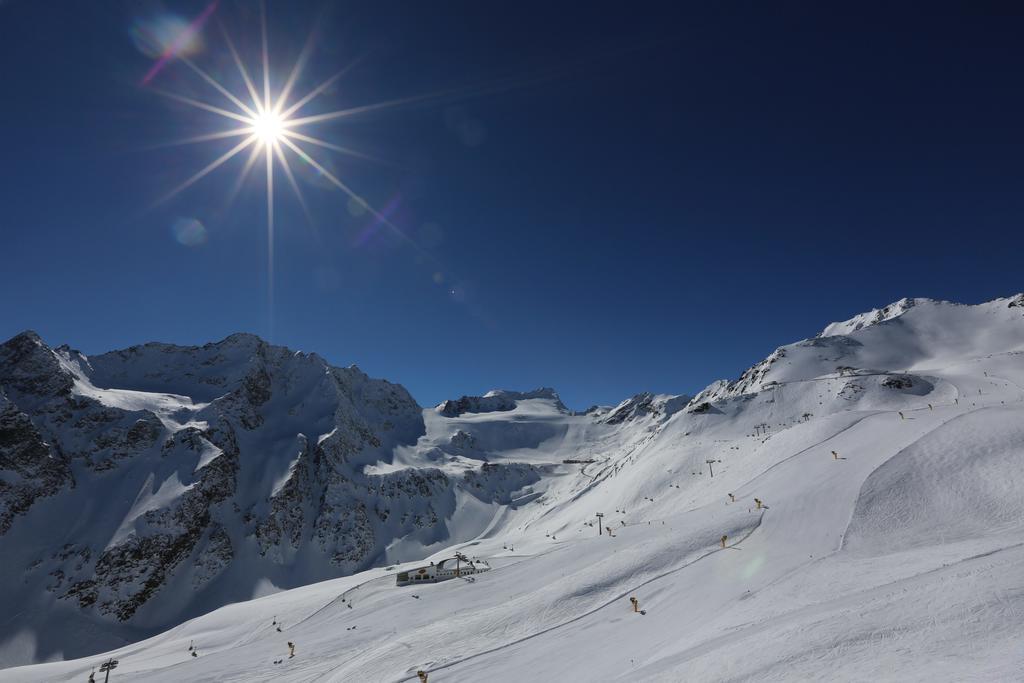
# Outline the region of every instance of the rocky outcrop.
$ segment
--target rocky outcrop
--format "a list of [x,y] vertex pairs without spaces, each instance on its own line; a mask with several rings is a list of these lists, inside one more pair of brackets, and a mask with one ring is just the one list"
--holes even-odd
[[493,464],[485,463],[477,470],[469,470],[463,475],[468,490],[484,502],[494,502],[507,505],[513,503],[512,494],[539,481],[542,473],[534,466],[525,464]]
[[895,319],[920,304],[934,301],[930,299],[920,298],[903,298],[899,300],[881,308],[862,313],[846,321],[830,323],[818,336],[825,337],[851,334],[867,327]]
[[458,430],[449,440],[449,446],[454,452],[462,454],[474,450],[477,446],[477,440],[473,435],[462,430]]
[[[757,392],[765,388],[769,388],[772,383],[766,380],[767,375],[775,364],[786,357],[786,349],[778,348],[765,359],[749,368],[741,374],[739,378],[733,381],[719,380],[711,384],[695,396],[689,403],[689,412],[697,412],[695,408],[704,404],[711,404],[715,402]],[[707,412],[706,408],[698,412]]]
[[75,377],[60,362],[56,354],[50,350],[35,332],[27,331],[14,337],[0,346],[0,386],[8,395],[25,397],[31,404],[38,404],[56,398],[68,396],[74,384]]
[[[223,538],[223,530],[213,518],[214,505],[229,499],[235,491],[239,454],[232,438],[223,436],[229,425],[222,425],[220,430],[201,431],[194,428],[184,429],[170,436],[160,449],[163,457],[172,454],[178,458],[189,457],[197,460],[205,453],[217,454],[192,472],[192,480],[185,491],[166,505],[148,510],[134,524],[131,532],[102,549],[92,570],[72,584],[60,597],[76,600],[84,608],[95,604],[100,613],[125,621],[130,618],[163,587],[179,567],[190,557],[201,567],[206,581],[210,578],[218,561],[225,565],[229,560],[224,554],[230,550],[230,541]],[[217,439],[220,434],[224,447],[217,447],[208,439]]]
[[664,420],[683,409],[692,398],[684,395],[673,396],[659,395],[646,392],[634,396],[619,404],[606,415],[599,417],[600,421],[613,425],[648,417],[659,420]]
[[63,488],[73,482],[72,474],[67,462],[46,442],[29,417],[4,395],[0,394],[0,471],[3,475],[0,479],[0,536],[10,528],[16,516],[26,513],[39,498],[56,494]]
[[543,388],[528,392],[518,392],[502,390],[493,390],[482,396],[463,396],[455,400],[446,400],[436,407],[437,412],[446,417],[457,417],[466,413],[480,413],[510,411],[515,409],[519,401],[533,399],[544,399],[553,401],[559,410],[567,411],[554,389],[548,388]]

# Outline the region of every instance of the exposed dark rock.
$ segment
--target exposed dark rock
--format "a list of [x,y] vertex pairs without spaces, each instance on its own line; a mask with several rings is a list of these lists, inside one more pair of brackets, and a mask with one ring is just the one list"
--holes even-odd
[[446,417],[456,417],[465,413],[503,412],[514,410],[519,400],[546,399],[553,400],[559,409],[568,412],[560,400],[557,393],[551,388],[542,388],[528,392],[517,392],[501,390],[497,390],[490,392],[484,396],[463,396],[455,400],[446,400],[436,408],[439,413]]
[[38,498],[55,495],[74,482],[71,470],[59,453],[54,451],[44,439],[28,415],[18,410],[16,405],[0,393],[0,471],[3,475],[0,479],[0,536],[7,532],[17,515],[25,514]]
[[703,414],[711,412],[713,408],[712,404],[708,402],[703,402],[694,406],[687,411],[694,414]]
[[618,405],[600,420],[607,424],[620,424],[632,420],[649,416],[659,419],[667,418],[685,407],[690,398],[689,396],[659,396],[646,392],[634,396]]

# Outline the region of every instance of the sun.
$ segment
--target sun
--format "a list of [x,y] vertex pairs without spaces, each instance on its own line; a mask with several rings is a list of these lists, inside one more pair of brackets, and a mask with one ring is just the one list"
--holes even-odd
[[[157,203],[168,201],[244,152],[248,153],[237,180],[227,198],[227,205],[231,204],[245,181],[258,166],[265,167],[265,183],[267,255],[267,295],[271,333],[273,328],[275,177],[283,176],[311,223],[312,217],[292,168],[295,162],[315,171],[318,179],[334,186],[371,216],[375,225],[387,226],[395,235],[414,246],[414,241],[387,217],[316,158],[325,151],[380,163],[379,159],[356,150],[310,135],[311,129],[319,125],[397,107],[444,100],[459,92],[455,90],[440,91],[315,114],[304,114],[303,110],[314,100],[325,93],[357,64],[356,60],[345,66],[300,97],[293,92],[313,50],[315,31],[311,33],[284,82],[272,84],[265,4],[260,2],[261,60],[247,67],[226,29],[221,25],[221,33],[244,88],[234,92],[192,60],[184,46],[196,36],[218,5],[219,0],[212,0],[206,9],[172,41],[140,83],[153,93],[217,116],[233,126],[169,143],[175,145],[232,141],[232,147],[162,196]],[[185,65],[222,98],[218,104],[162,89],[154,82],[159,74],[174,62]]]
[[[228,200],[229,205],[243,183],[261,160],[265,162],[268,248],[268,270],[273,271],[274,195],[275,176],[282,174],[309,219],[310,213],[291,166],[296,162],[314,170],[319,180],[326,181],[345,194],[381,225],[389,227],[395,235],[412,244],[410,237],[316,158],[324,150],[375,163],[387,163],[366,153],[313,136],[308,131],[318,125],[399,107],[443,101],[477,92],[472,89],[449,89],[303,116],[303,109],[319,96],[323,95],[358,63],[356,59],[298,98],[294,94],[294,89],[313,49],[315,32],[311,33],[283,84],[272,87],[265,1],[260,2],[261,59],[248,69],[226,29],[221,25],[221,34],[245,88],[240,92],[234,92],[192,60],[185,49],[217,7],[220,0],[212,0],[206,9],[173,39],[140,83],[153,93],[217,116],[232,123],[233,127],[178,140],[168,144],[179,145],[241,139],[236,144],[158,199],[158,204],[169,200],[247,150],[248,156]],[[175,61],[185,65],[223,98],[219,105],[155,87],[155,80],[159,73]],[[478,92],[486,92],[500,86],[490,86]]]
[[[157,203],[167,201],[245,151],[248,157],[228,198],[230,204],[246,179],[262,160],[265,167],[267,232],[267,289],[271,331],[273,327],[274,253],[274,194],[275,176],[281,173],[311,222],[310,213],[291,166],[296,161],[312,168],[318,175],[361,205],[381,224],[404,236],[395,225],[314,157],[312,147],[373,161],[370,156],[307,134],[306,130],[314,125],[402,103],[388,102],[312,115],[302,115],[303,108],[337,82],[355,63],[346,66],[301,97],[293,97],[293,90],[314,46],[312,32],[286,80],[277,88],[272,88],[270,58],[267,40],[265,5],[260,2],[260,17],[262,46],[260,63],[254,71],[263,78],[253,78],[226,30],[222,27],[222,35],[244,85],[244,92],[235,93],[193,61],[181,47],[197,33],[219,3],[213,0],[204,12],[174,39],[151,70],[147,73],[141,84],[154,93],[218,116],[233,123],[233,127],[176,141],[176,145],[240,139],[238,143],[168,192]],[[183,63],[224,99],[219,105],[161,89],[154,84],[155,77],[173,61]]]
[[[159,201],[167,201],[243,152],[250,152],[235,187],[240,186],[261,159],[265,162],[268,235],[272,263],[274,176],[281,172],[308,216],[309,212],[292,170],[292,164],[295,160],[312,168],[324,179],[368,209],[375,219],[399,232],[397,227],[314,157],[311,147],[371,160],[370,156],[307,134],[307,129],[318,124],[404,103],[400,100],[303,116],[301,110],[326,91],[353,67],[354,63],[346,66],[301,97],[293,97],[293,90],[314,46],[312,33],[287,78],[279,88],[272,88],[264,3],[260,3],[262,50],[256,73],[251,75],[226,30],[222,27],[222,35],[244,85],[244,93],[234,93],[198,65],[184,52],[175,48],[200,29],[217,4],[215,0],[173,43],[141,83],[154,93],[232,121],[234,127],[184,139],[171,144],[205,143],[239,137],[238,143],[164,195]],[[175,61],[186,65],[225,100],[220,106],[155,87],[153,81],[162,68]],[[424,98],[405,98],[414,101]]]
[[271,111],[263,112],[252,118],[252,133],[256,135],[261,143],[267,147],[272,147],[282,139],[287,121],[280,116],[277,112]]

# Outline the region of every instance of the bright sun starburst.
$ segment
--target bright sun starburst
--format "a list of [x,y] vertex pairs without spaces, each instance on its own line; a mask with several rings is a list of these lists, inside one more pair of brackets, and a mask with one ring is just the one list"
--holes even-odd
[[[234,128],[188,138],[182,144],[207,142],[235,137],[243,138],[240,142],[169,192],[163,199],[169,199],[195,183],[247,149],[251,151],[241,175],[244,179],[262,154],[266,162],[268,211],[272,212],[274,168],[279,165],[299,201],[306,206],[292,171],[288,156],[294,156],[313,167],[331,183],[364,206],[380,221],[388,222],[362,198],[315,159],[306,144],[345,154],[366,158],[363,154],[312,136],[302,131],[308,126],[407,101],[402,100],[308,116],[297,116],[302,109],[336,82],[349,68],[343,69],[300,98],[293,99],[292,92],[311,51],[312,40],[308,41],[281,90],[274,96],[271,82],[265,11],[261,11],[262,61],[262,88],[258,89],[226,30],[222,29],[222,34],[246,89],[246,94],[240,95],[232,92],[183,53],[175,53],[176,48],[184,43],[201,28],[201,24],[211,12],[210,7],[172,45],[142,83],[148,84],[163,65],[172,60],[183,62],[231,105],[231,109],[156,88],[150,88],[158,94],[237,123]],[[272,230],[273,214],[267,218]]]
[[[372,218],[375,226],[386,226],[397,237],[417,250],[426,261],[435,261],[385,215],[329,170],[314,156],[313,149],[378,161],[360,152],[310,135],[309,129],[321,123],[374,113],[397,107],[447,101],[501,91],[551,79],[550,75],[532,79],[508,78],[470,88],[454,88],[316,114],[302,115],[303,108],[323,94],[355,65],[351,63],[299,98],[293,97],[293,91],[313,48],[313,33],[307,40],[288,76],[278,90],[272,87],[265,4],[260,2],[261,58],[258,70],[262,81],[259,88],[250,74],[257,72],[257,68],[247,68],[226,29],[220,25],[222,37],[245,88],[241,94],[232,91],[193,61],[190,56],[203,26],[216,10],[220,0],[213,0],[198,17],[161,48],[153,65],[142,80],[141,85],[159,95],[230,121],[234,127],[191,137],[171,144],[193,144],[242,138],[239,142],[167,193],[160,201],[168,200],[199,181],[235,157],[248,150],[248,157],[227,199],[230,204],[261,158],[264,162],[267,229],[267,298],[270,334],[273,335],[274,289],[274,181],[278,172],[283,175],[307,217],[311,215],[292,169],[292,163],[297,161],[315,170],[319,177],[347,195],[351,203]],[[153,82],[157,75],[172,62],[182,62],[222,99],[216,104],[154,87]]]
[[287,120],[280,117],[276,112],[271,111],[262,113],[252,119],[252,132],[256,134],[263,145],[267,147],[271,147],[280,142]]
[[[247,149],[249,154],[229,200],[239,189],[261,157],[265,163],[268,259],[268,300],[272,327],[273,309],[274,238],[274,178],[279,168],[308,217],[309,211],[292,169],[290,158],[300,160],[353,200],[378,223],[390,228],[403,238],[408,239],[395,225],[315,158],[309,146],[370,160],[370,156],[313,136],[303,131],[316,124],[391,107],[435,98],[438,94],[399,99],[307,116],[300,116],[302,109],[338,81],[352,65],[342,69],[301,97],[293,98],[293,90],[313,47],[312,33],[285,82],[276,94],[272,87],[265,6],[261,4],[261,89],[256,85],[227,31],[221,26],[223,38],[245,87],[245,94],[234,93],[194,62],[182,48],[193,40],[217,7],[218,0],[214,0],[197,19],[187,26],[167,47],[142,81],[143,85],[160,95],[231,121],[236,127],[187,138],[174,144],[190,144],[241,138],[239,142],[166,194],[160,201],[166,201],[191,186]],[[163,68],[175,60],[185,64],[226,101],[217,105],[154,87],[151,82]]]

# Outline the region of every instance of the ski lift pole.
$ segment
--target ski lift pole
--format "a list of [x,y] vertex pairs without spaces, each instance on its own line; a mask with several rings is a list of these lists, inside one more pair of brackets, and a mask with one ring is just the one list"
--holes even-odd
[[716,462],[720,462],[713,459],[708,459],[704,462],[709,465],[710,476],[713,478],[714,474],[713,473],[713,464]]
[[604,515],[603,513],[598,512],[596,514],[599,531],[599,536],[603,535],[602,524],[602,519]]
[[100,672],[105,672],[105,677],[104,682],[106,683],[109,681],[109,677],[110,671],[117,667],[120,661],[112,658],[102,664],[99,668]]
[[465,555],[460,552],[456,552],[456,576],[461,578],[461,572],[460,563],[464,561],[467,562],[469,561]]

